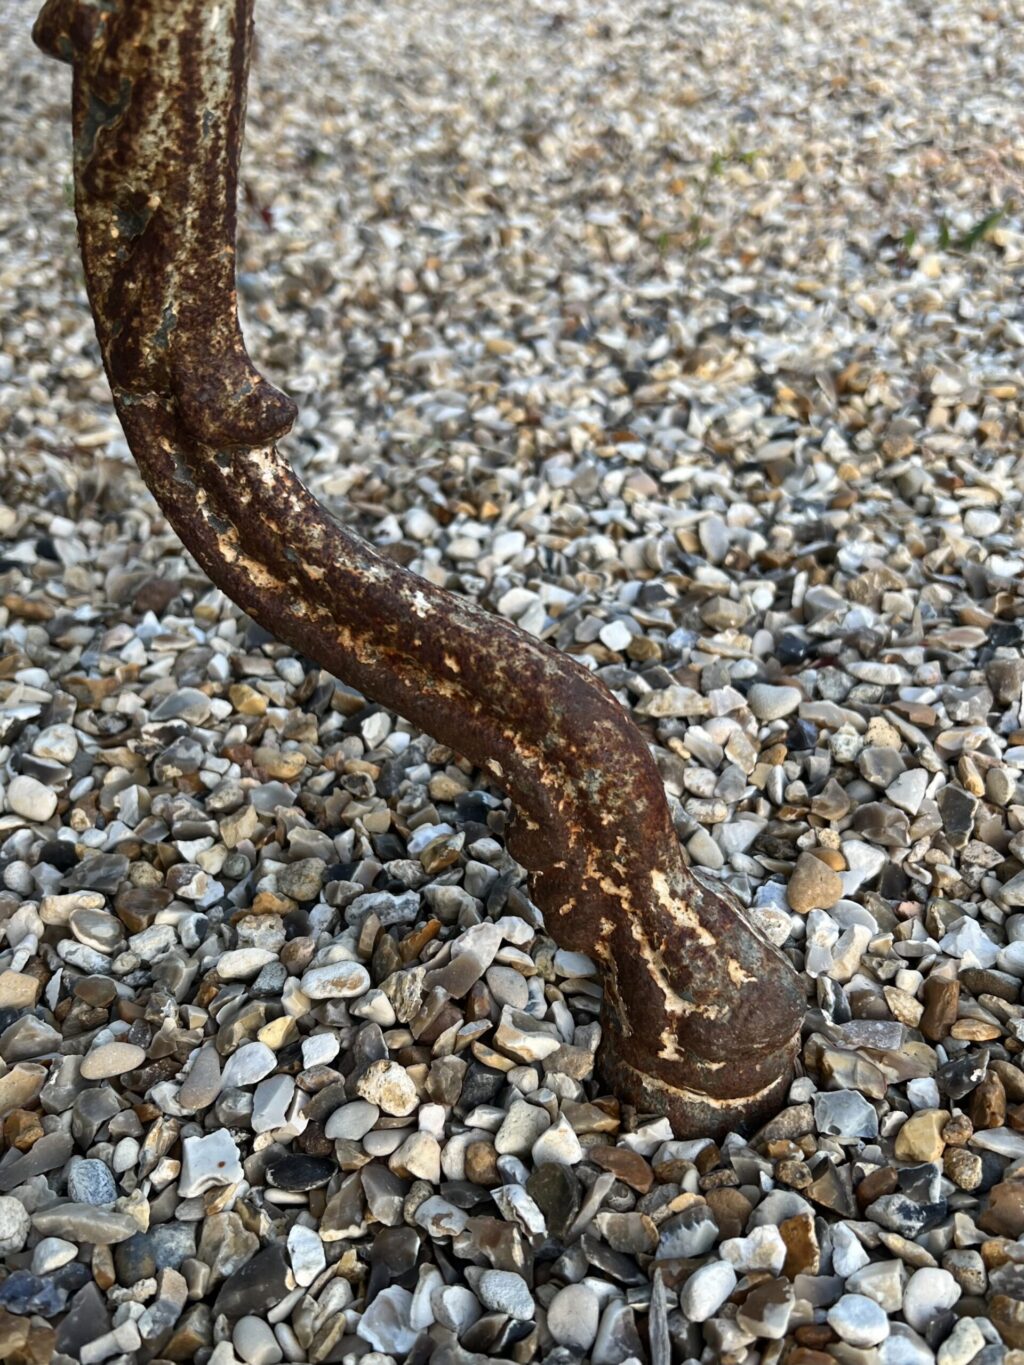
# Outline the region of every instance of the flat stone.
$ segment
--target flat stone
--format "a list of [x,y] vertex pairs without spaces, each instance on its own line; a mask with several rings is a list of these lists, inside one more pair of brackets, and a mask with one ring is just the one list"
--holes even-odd
[[300,984],[303,993],[313,1000],[332,999],[348,999],[365,994],[371,984],[369,974],[360,963],[349,961],[341,961],[310,969],[302,976]]
[[886,796],[889,801],[913,817],[917,815],[921,807],[931,777],[925,769],[915,768],[900,773],[886,788]]
[[503,1010],[495,1036],[495,1042],[498,1048],[520,1061],[527,1063],[542,1061],[562,1048],[562,1040],[554,1035],[551,1031],[529,1015],[511,1009],[506,1006]]
[[319,858],[305,858],[289,864],[278,870],[276,877],[277,889],[283,894],[299,901],[311,901],[318,897],[326,879],[327,866]]
[[259,1133],[269,1132],[284,1126],[289,1108],[295,1092],[295,1082],[292,1077],[284,1075],[274,1075],[265,1079],[258,1084],[254,1093],[251,1120],[252,1132]]
[[229,1057],[224,1065],[220,1087],[222,1091],[254,1085],[272,1073],[277,1065],[276,1054],[263,1042],[250,1042],[243,1044]]
[[500,1155],[527,1156],[532,1150],[534,1145],[550,1126],[550,1117],[544,1109],[517,1098],[512,1101],[494,1139],[495,1150]]
[[663,1222],[660,1229],[661,1235],[656,1254],[658,1259],[690,1258],[704,1256],[719,1239],[719,1228],[711,1209],[705,1205],[699,1205],[687,1209]]
[[[61,1238],[53,1237],[45,1237],[38,1242],[33,1250],[31,1267],[34,1274],[44,1276],[75,1260],[78,1254],[78,1247],[73,1243]],[[0,1239],[0,1254],[2,1254],[2,1239]]]
[[267,1183],[272,1187],[290,1191],[306,1191],[325,1185],[336,1172],[337,1166],[333,1160],[299,1153],[286,1153],[267,1164],[266,1172]]
[[265,948],[248,946],[224,952],[217,960],[217,973],[222,980],[252,980],[264,966],[276,960],[276,954]]
[[813,1099],[815,1123],[820,1133],[839,1137],[845,1140],[868,1139],[877,1137],[879,1132],[878,1115],[873,1106],[856,1091],[848,1090],[818,1092]]
[[922,997],[925,1007],[920,1022],[921,1031],[927,1039],[938,1042],[945,1039],[957,1018],[960,989],[958,980],[933,975],[928,977],[922,988]]
[[556,1343],[580,1354],[587,1353],[596,1338],[600,1319],[600,1303],[594,1291],[586,1284],[572,1284],[558,1291],[549,1303],[547,1311],[547,1328]]
[[758,1283],[748,1294],[737,1312],[737,1325],[759,1339],[780,1340],[786,1335],[795,1303],[794,1289],[789,1281],[782,1278],[775,1278]]
[[589,1149],[588,1160],[603,1170],[609,1171],[632,1188],[643,1194],[649,1191],[654,1182],[654,1174],[650,1165],[643,1156],[624,1147],[595,1147]]
[[976,1220],[978,1227],[991,1234],[1015,1239],[1024,1235],[1024,1181],[1011,1180],[995,1184],[989,1192],[987,1209]]
[[78,736],[74,728],[68,724],[59,723],[47,727],[37,736],[32,745],[32,752],[35,756],[65,765],[72,763],[78,752],[79,745]]
[[551,1162],[573,1166],[577,1164],[583,1159],[583,1149],[577,1136],[565,1116],[561,1114],[558,1119],[539,1136],[532,1146],[531,1155],[535,1165]]
[[415,1217],[416,1224],[423,1228],[434,1239],[456,1237],[466,1230],[469,1221],[466,1213],[454,1204],[438,1195],[427,1198],[418,1208]]
[[37,1004],[43,983],[35,977],[22,972],[6,970],[0,972],[0,1009],[31,1009]]
[[35,1230],[44,1236],[58,1237],[77,1243],[85,1242],[104,1246],[124,1242],[139,1232],[139,1224],[129,1215],[83,1203],[67,1202],[36,1211],[32,1216],[32,1224]]
[[214,1316],[222,1314],[233,1320],[251,1314],[256,1315],[265,1314],[268,1305],[280,1302],[287,1292],[290,1269],[284,1243],[273,1243],[260,1251],[226,1279],[213,1304]]
[[325,1136],[332,1141],[338,1139],[359,1141],[372,1130],[380,1115],[380,1107],[365,1100],[355,1100],[342,1105],[329,1116],[325,1125]]
[[781,1273],[787,1254],[787,1248],[778,1228],[772,1225],[766,1225],[752,1230],[748,1236],[722,1240],[718,1253],[737,1273],[744,1274],[753,1271],[766,1271],[775,1277]]
[[144,1049],[134,1044],[111,1042],[95,1048],[86,1055],[82,1062],[80,1074],[84,1080],[101,1080],[123,1075],[140,1067],[147,1060]]

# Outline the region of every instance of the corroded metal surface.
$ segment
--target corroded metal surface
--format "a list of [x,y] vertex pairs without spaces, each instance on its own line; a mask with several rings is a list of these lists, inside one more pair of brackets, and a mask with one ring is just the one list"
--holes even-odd
[[173,527],[213,581],[265,628],[373,699],[394,709],[487,770],[511,795],[516,812],[509,846],[531,873],[531,891],[558,943],[591,954],[602,967],[606,996],[601,1064],[607,1084],[644,1111],[666,1113],[679,1134],[715,1133],[762,1118],[780,1102],[790,1075],[804,1007],[796,979],[786,960],[752,931],[729,900],[697,883],[683,863],[659,775],[644,738],[609,692],[577,662],[384,559],[324,512],[273,447],[295,416],[292,402],[259,375],[248,358],[238,325],[234,265],[237,177],[252,26],[252,0],[47,0],[34,31],[42,48],[72,64],[76,208],[89,296],[118,414],[141,471]]

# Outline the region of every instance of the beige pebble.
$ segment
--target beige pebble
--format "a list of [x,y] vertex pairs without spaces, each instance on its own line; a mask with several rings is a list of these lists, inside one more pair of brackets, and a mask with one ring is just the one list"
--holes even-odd
[[92,1080],[107,1079],[134,1070],[146,1060],[145,1050],[137,1045],[117,1042],[111,1042],[94,1049],[83,1060],[80,1073],[83,1079]]

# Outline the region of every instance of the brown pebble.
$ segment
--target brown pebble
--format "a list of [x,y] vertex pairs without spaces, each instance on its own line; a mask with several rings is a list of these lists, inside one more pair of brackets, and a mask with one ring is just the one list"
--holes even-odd
[[776,1167],[776,1177],[779,1182],[793,1189],[805,1189],[813,1182],[814,1176],[809,1166],[804,1161],[786,1160],[778,1163]]
[[949,1121],[942,1130],[942,1139],[949,1146],[964,1146],[973,1135],[974,1127],[969,1118],[964,1114],[956,1114]]
[[1006,1345],[1012,1348],[1024,1348],[1024,1302],[1002,1294],[992,1296],[988,1306],[990,1318]]
[[44,1134],[40,1114],[22,1109],[16,1109],[3,1121],[3,1133],[5,1146],[26,1153]]
[[116,1273],[112,1250],[109,1246],[95,1246],[92,1253],[91,1266],[93,1277],[99,1288],[105,1292],[112,1287],[116,1280]]
[[109,1005],[114,999],[117,993],[115,984],[110,978],[99,975],[80,977],[75,983],[73,993],[78,999],[95,1008],[103,1008]]
[[922,992],[925,1008],[920,1023],[920,1030],[929,1041],[941,1041],[946,1037],[957,1018],[960,990],[960,986],[958,981],[940,977],[931,976],[925,981]]
[[1006,1116],[1006,1094],[1004,1086],[997,1073],[990,1069],[982,1082],[971,1095],[969,1108],[971,1120],[976,1131],[1003,1126]]
[[701,1175],[705,1175],[721,1164],[721,1152],[717,1144],[712,1142],[698,1153],[695,1159],[695,1163],[698,1171]]
[[948,1147],[943,1155],[943,1169],[945,1174],[958,1188],[968,1191],[977,1189],[983,1177],[983,1167],[981,1157],[963,1147]]
[[299,936],[286,942],[282,947],[279,954],[279,960],[290,976],[297,976],[302,974],[311,960],[315,949],[315,942],[313,938],[306,936]]
[[302,1151],[311,1156],[330,1156],[334,1150],[334,1143],[326,1138],[323,1126],[320,1122],[310,1120],[296,1140],[297,1147]]
[[753,1209],[751,1202],[740,1190],[733,1188],[721,1188],[708,1192],[706,1201],[717,1222],[721,1240],[742,1236],[745,1230]]
[[1015,1239],[1024,1233],[1024,1180],[1009,1180],[993,1186],[989,1193],[988,1207],[976,1221],[978,1228],[986,1232]]
[[29,1318],[12,1314],[5,1308],[0,1308],[0,1358],[9,1365],[49,1365],[55,1357],[56,1330],[37,1317]]
[[774,1160],[798,1160],[803,1154],[802,1149],[793,1141],[786,1139],[776,1139],[765,1143],[765,1155]]
[[[825,1323],[820,1324],[806,1323],[796,1328],[793,1334],[798,1345],[808,1348],[824,1347],[835,1338],[831,1328]],[[818,1357],[821,1353],[812,1349],[812,1354]],[[791,1353],[787,1358],[791,1362],[794,1358]],[[825,1355],[824,1359],[832,1359]]]
[[857,1187],[855,1191],[857,1202],[861,1210],[865,1209],[878,1198],[895,1193],[898,1186],[898,1178],[896,1170],[890,1167],[881,1167],[866,1176]]
[[787,1253],[782,1274],[791,1280],[798,1274],[818,1275],[820,1265],[820,1249],[815,1230],[814,1216],[808,1213],[803,1213],[784,1220],[779,1225],[779,1232],[787,1248]]
[[503,1182],[497,1167],[497,1154],[493,1143],[481,1140],[468,1144],[465,1153],[465,1169],[466,1179],[472,1183],[487,1188],[495,1188]]
[[1003,1083],[1008,1098],[1011,1102],[1018,1103],[1024,1102],[1024,1070],[1020,1065],[1001,1059],[991,1061],[990,1069],[998,1075]]
[[960,1041],[984,1042],[993,1041],[1001,1037],[1003,1030],[998,1026],[973,1019],[960,1019],[949,1029],[949,1036]]
[[650,1165],[642,1156],[626,1148],[602,1146],[591,1148],[588,1154],[588,1159],[602,1170],[609,1171],[639,1193],[644,1194],[650,1190],[654,1182],[654,1174]]
[[997,1236],[984,1241],[979,1249],[979,1253],[987,1270],[995,1269],[1010,1262],[1015,1261],[1019,1252],[1019,1248],[1014,1240],[1003,1236]]

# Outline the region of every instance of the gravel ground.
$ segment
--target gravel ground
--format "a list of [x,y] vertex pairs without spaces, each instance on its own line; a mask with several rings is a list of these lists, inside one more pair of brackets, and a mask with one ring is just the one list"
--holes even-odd
[[804,973],[810,1006],[800,1071],[783,1112],[759,1134],[677,1143],[664,1122],[621,1106],[594,1078],[600,987],[585,956],[555,951],[503,846],[504,801],[468,763],[269,640],[203,579],[146,495],[113,418],[82,289],[68,200],[67,74],[30,49],[31,5],[12,0],[0,43],[9,89],[0,113],[0,479],[0,1357],[13,1363],[238,1363],[532,1360],[914,1365],[1024,1362],[1024,545],[1021,511],[1024,56],[1014,3],[587,3],[476,5],[466,0],[259,5],[239,257],[246,328],[257,361],[302,404],[289,450],[315,491],[404,565],[507,616],[592,665],[649,734],[691,862],[732,891]]

